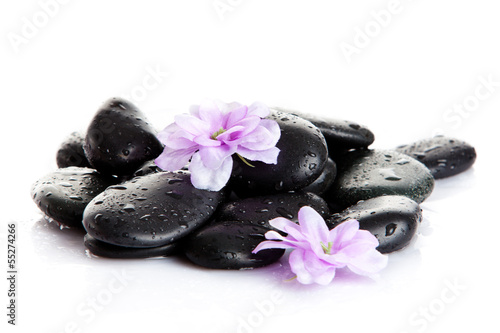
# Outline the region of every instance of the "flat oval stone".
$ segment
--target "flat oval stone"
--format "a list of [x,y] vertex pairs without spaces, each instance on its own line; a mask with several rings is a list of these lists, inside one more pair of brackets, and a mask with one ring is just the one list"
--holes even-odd
[[267,164],[257,161],[251,161],[252,167],[248,166],[237,157],[233,157],[234,164],[231,182],[234,190],[240,195],[257,195],[265,193],[272,193],[298,190],[312,183],[322,172],[329,156],[325,140],[319,129],[311,123],[303,119],[293,115],[273,110],[267,118],[277,121],[281,130],[281,136],[276,146],[280,149],[277,164]]
[[356,150],[347,153],[337,160],[338,172],[335,182],[324,196],[327,202],[331,202],[343,208],[353,205],[360,200],[365,200],[384,195],[399,195],[408,197],[418,203],[423,202],[431,193],[434,187],[434,178],[426,166],[407,155],[395,151],[385,150]]
[[320,197],[313,193],[299,191],[295,193],[281,193],[248,198],[223,204],[216,215],[215,219],[219,221],[237,221],[266,228],[266,230],[270,230],[275,229],[269,224],[269,220],[278,217],[284,217],[297,223],[298,219],[297,215],[300,208],[304,206],[309,206],[315,209],[321,215],[326,219],[329,215],[329,211],[326,202]]
[[91,167],[87,159],[83,148],[84,140],[84,135],[78,132],[73,132],[62,142],[60,147],[56,155],[56,160],[58,168],[63,168],[72,166],[83,167]]
[[419,205],[415,201],[403,196],[382,196],[362,201],[361,201],[341,212],[333,215],[327,222],[330,229],[350,219],[355,219],[359,221],[361,229],[370,231],[378,240],[380,245],[376,249],[382,253],[389,253],[403,248],[408,245],[415,234],[418,226],[422,218],[422,211]]
[[111,258],[119,258],[136,259],[168,256],[176,253],[179,247],[178,243],[174,243],[156,247],[148,248],[136,248],[117,246],[100,241],[87,234],[84,236],[84,245],[91,253],[97,256]]
[[337,173],[337,168],[335,162],[330,158],[329,158],[322,172],[318,178],[312,183],[301,190],[308,192],[311,192],[321,196],[324,193],[330,188],[334,181]]
[[372,144],[375,138],[373,133],[366,127],[351,121],[343,120],[306,113],[282,109],[278,109],[286,112],[291,113],[309,121],[319,128],[324,136],[327,143],[330,156],[334,156],[341,152],[353,149],[365,148]]
[[432,138],[421,140],[410,144],[397,147],[396,151],[406,154],[416,159],[428,167],[435,179],[439,179],[452,176],[460,173],[470,168],[474,163],[476,159],[476,151],[471,145],[463,141],[452,138],[441,136],[437,136]]
[[98,240],[119,246],[145,248],[161,246],[170,244],[187,235],[208,221],[223,199],[223,193],[196,189],[190,182],[190,173],[186,171],[169,172],[154,173],[141,177],[137,177],[115,186],[111,186],[91,201],[85,210],[83,219],[84,227],[91,236]]
[[85,208],[90,201],[109,186],[116,183],[116,179],[104,176],[93,169],[77,167],[59,168],[58,169],[41,178],[34,183],[31,189],[32,198],[38,206],[42,212],[59,223],[65,226],[83,229],[82,220],[83,213]]
[[189,260],[198,265],[209,268],[222,269],[244,269],[260,267],[273,263],[280,259],[286,250],[282,249],[266,249],[254,254],[251,253],[259,243],[265,240],[264,234],[268,231],[265,227],[229,221],[223,221],[208,225],[197,231],[189,237],[184,246],[186,256]]
[[121,98],[111,98],[97,112],[91,121],[86,134],[84,149],[90,164],[101,173],[113,175],[124,176],[130,175],[147,161],[156,158],[164,148],[157,138],[155,130],[147,121],[145,115],[131,103]]

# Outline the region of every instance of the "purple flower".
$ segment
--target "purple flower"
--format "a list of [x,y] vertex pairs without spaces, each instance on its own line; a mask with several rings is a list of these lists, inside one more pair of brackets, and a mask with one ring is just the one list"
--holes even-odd
[[236,153],[248,164],[245,159],[253,161],[259,161],[269,164],[276,164],[279,150],[276,146],[281,134],[279,126],[275,120],[264,119],[269,113],[268,107],[260,103],[254,103],[248,107],[237,103],[231,103],[227,104],[216,101],[207,101],[201,105],[192,107],[189,114],[176,115],[174,123],[168,126],[158,134],[158,138],[165,146],[164,151],[155,161],[156,165],[167,171],[174,171],[183,167],[190,161],[189,168],[192,183],[196,188],[215,191],[222,189],[230,178],[233,164],[232,155]]
[[289,257],[290,268],[296,275],[299,282],[305,284],[317,283],[323,285],[329,284],[335,276],[335,270],[346,266],[352,271],[358,274],[365,275],[376,273],[385,267],[387,263],[388,257],[375,250],[379,244],[377,239],[368,231],[359,229],[359,222],[355,220],[348,220],[329,231],[324,220],[312,207],[304,206],[299,211],[298,215],[299,225],[287,219],[280,217],[271,220],[270,225],[288,234],[284,237],[276,231],[269,231],[264,235],[268,241],[261,242],[253,251],[253,254],[261,250],[273,248],[293,249]]

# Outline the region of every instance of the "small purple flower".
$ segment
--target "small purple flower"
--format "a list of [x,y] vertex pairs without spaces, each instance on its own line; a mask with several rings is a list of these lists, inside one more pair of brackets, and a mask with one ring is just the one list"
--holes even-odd
[[317,283],[323,285],[329,284],[335,276],[335,270],[346,266],[356,274],[367,275],[378,272],[387,265],[387,256],[380,253],[375,249],[379,244],[377,239],[368,231],[359,229],[359,222],[355,220],[348,220],[329,231],[324,220],[312,207],[304,206],[299,211],[298,215],[299,225],[287,219],[280,217],[271,220],[270,224],[275,228],[287,233],[286,238],[275,231],[269,231],[264,235],[268,241],[261,242],[252,252],[256,253],[261,250],[274,248],[293,249],[289,257],[289,263],[299,282],[305,284]]
[[155,161],[156,165],[165,171],[174,171],[183,167],[190,161],[189,168],[192,183],[196,188],[214,191],[218,191],[224,187],[230,178],[233,164],[232,155],[236,153],[248,164],[246,160],[259,161],[269,164],[276,164],[279,150],[276,146],[281,134],[279,126],[275,120],[264,119],[269,113],[268,107],[260,103],[254,103],[248,107],[237,103],[231,103],[227,104],[216,101],[207,101],[199,106],[193,106],[190,110],[190,114],[176,115],[174,123],[168,126],[158,134],[158,138],[165,146],[164,151]]

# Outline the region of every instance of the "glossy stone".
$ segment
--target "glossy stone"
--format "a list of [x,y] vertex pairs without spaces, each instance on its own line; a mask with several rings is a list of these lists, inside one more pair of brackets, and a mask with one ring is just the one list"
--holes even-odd
[[176,253],[179,247],[178,243],[174,243],[156,247],[148,248],[136,248],[117,246],[100,241],[87,234],[84,238],[84,245],[91,253],[97,256],[111,258],[122,258],[135,259],[155,257],[168,256]]
[[42,212],[59,223],[68,227],[83,228],[82,221],[82,216],[85,208],[90,201],[109,186],[116,183],[116,179],[103,176],[94,169],[77,167],[59,168],[58,169],[41,178],[33,184],[31,191],[32,197]]
[[250,162],[254,167],[248,166],[237,157],[233,157],[234,164],[231,183],[237,194],[255,195],[288,191],[300,189],[312,183],[322,172],[329,156],[325,140],[319,129],[309,122],[296,116],[273,110],[268,118],[277,121],[281,130],[281,136],[277,144],[280,151],[277,164],[267,164],[256,161]]
[[62,142],[60,147],[56,155],[56,160],[58,168],[63,168],[72,166],[83,167],[91,167],[85,155],[83,147],[84,141],[84,135],[78,132],[73,132]]
[[341,212],[333,215],[327,222],[330,229],[345,221],[351,219],[355,219],[359,221],[361,229],[370,231],[378,240],[380,245],[376,249],[382,253],[389,253],[403,248],[408,245],[415,234],[419,223],[422,218],[422,212],[420,207],[415,201],[403,196],[383,196],[361,201]]
[[434,178],[425,165],[406,155],[395,151],[383,150],[358,150],[349,152],[337,160],[338,172],[335,182],[324,196],[327,202],[332,202],[343,208],[353,205],[360,200],[364,200],[384,195],[400,195],[408,197],[418,203],[423,202],[431,193],[434,187]]
[[470,168],[474,163],[476,159],[476,151],[471,145],[463,141],[457,139],[441,136],[437,136],[432,138],[421,140],[410,144],[397,147],[396,151],[406,154],[418,160],[428,167],[435,179],[444,178],[458,174]]
[[213,223],[203,228],[191,235],[185,244],[185,255],[189,260],[198,265],[209,268],[224,269],[244,269],[260,267],[276,262],[286,252],[282,249],[269,249],[260,251],[254,255],[252,252],[259,243],[265,240],[264,234],[268,231],[265,227],[239,223],[235,221],[220,221],[222,222]]
[[144,176],[153,173],[163,172],[163,170],[156,165],[153,159],[152,161],[148,161],[144,164],[137,170],[133,173],[133,177]]
[[367,128],[354,122],[316,115],[293,110],[279,109],[281,110],[298,116],[309,121],[319,128],[324,136],[327,143],[330,156],[334,156],[342,152],[352,149],[365,148],[372,144],[375,138],[373,133]]
[[303,187],[303,191],[310,192],[314,193],[318,195],[322,195],[324,193],[330,188],[334,181],[337,173],[337,168],[335,162],[330,158],[329,158],[322,172],[318,178],[312,183],[304,188]]
[[200,190],[193,187],[190,180],[190,173],[186,171],[179,171],[175,172],[168,172],[154,173],[141,177],[136,177],[129,181],[108,188],[90,202],[85,210],[83,220],[85,228],[90,235],[98,240],[111,244],[128,247],[154,247],[170,244],[190,233],[207,222],[223,199],[222,192]]
[[309,206],[315,209],[321,215],[325,218],[329,216],[329,212],[327,204],[322,198],[317,195],[312,193],[299,191],[295,193],[282,193],[253,197],[227,203],[222,205],[216,215],[216,220],[223,221],[237,221],[264,227],[268,230],[273,229],[269,224],[269,220],[278,217],[284,217],[293,221],[298,222],[297,214],[300,208],[304,206]]
[[131,103],[121,98],[112,98],[106,102],[97,112],[91,121],[87,131],[84,148],[86,156],[93,167],[101,173],[122,176],[130,175],[147,161],[155,158],[163,151],[163,146],[156,137],[156,133],[152,126],[148,123],[144,114]]

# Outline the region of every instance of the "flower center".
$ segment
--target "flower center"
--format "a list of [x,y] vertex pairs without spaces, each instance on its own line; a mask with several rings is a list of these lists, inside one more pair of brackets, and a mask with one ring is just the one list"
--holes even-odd
[[220,129],[212,134],[211,137],[212,140],[216,140],[219,135],[227,131],[222,127]]
[[327,246],[321,242],[320,243],[325,254],[331,255],[332,254],[331,252],[333,244],[333,242],[328,242],[328,245]]

